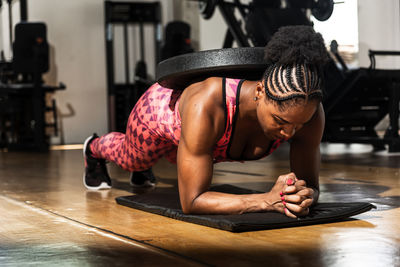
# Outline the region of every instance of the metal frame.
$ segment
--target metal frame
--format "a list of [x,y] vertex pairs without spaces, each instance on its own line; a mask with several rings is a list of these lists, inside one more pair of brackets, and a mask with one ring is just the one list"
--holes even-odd
[[[344,70],[341,81],[333,91],[324,101],[324,105],[326,116],[326,126],[323,140],[336,143],[365,143],[373,145],[376,150],[381,150],[385,149],[384,145],[388,145],[389,152],[400,152],[399,121],[400,81],[400,70],[376,69],[376,55],[385,55],[396,56],[400,55],[400,51],[374,51],[370,50],[369,55],[371,63],[369,68],[364,68],[348,71]],[[388,114],[389,116],[390,124],[383,137],[379,137],[375,129],[376,124]],[[352,131],[351,127],[361,125],[363,129]],[[349,106],[358,111],[350,113],[346,110]],[[363,109],[363,105],[366,109],[369,106],[371,110]],[[355,121],[356,116],[358,121]]]
[[[42,79],[42,73],[47,71],[48,65],[44,67],[41,59],[42,53],[40,46],[47,44],[46,29],[44,27],[44,42],[37,43],[32,47],[33,53],[33,59],[26,58],[15,53],[20,50],[15,42],[13,62],[1,62],[2,68],[1,67],[2,74],[0,84],[0,96],[3,100],[4,107],[1,113],[0,142],[0,147],[12,150],[29,150],[44,151],[48,150],[49,142],[49,137],[46,133],[46,128],[53,127],[57,136],[57,118],[55,100],[53,99],[52,107],[47,107],[45,101],[46,92],[65,89],[65,85],[60,82],[60,86],[48,86],[43,84]],[[26,2],[21,0],[21,18],[25,23],[16,25],[16,36],[19,36],[18,31],[18,25],[26,25],[26,21],[28,16]],[[52,110],[54,118],[54,123],[46,123],[45,118],[45,113]],[[19,43],[25,43],[27,40],[20,40]],[[21,116],[22,119],[18,120],[14,119]],[[22,79],[17,78],[21,74]],[[7,127],[7,123],[12,126]],[[40,26],[46,24],[40,23]]]
[[[121,130],[121,119],[117,116],[125,116],[122,114],[118,114],[118,94],[125,90],[134,90],[134,84],[129,79],[130,74],[129,59],[128,28],[129,25],[138,25],[141,37],[140,44],[141,61],[144,59],[144,38],[143,25],[148,24],[153,25],[154,29],[155,51],[155,63],[160,62],[160,56],[162,36],[161,31],[161,6],[159,2],[124,2],[104,1],[105,17],[105,31],[106,53],[107,88],[108,100],[108,125],[109,131],[114,131]],[[114,25],[123,25],[123,41],[125,57],[124,65],[125,69],[125,84],[119,84],[115,83],[114,39],[114,35],[113,31]]]
[[[332,49],[334,56],[342,67],[340,70],[333,61],[329,63],[330,73],[328,70],[326,75],[331,76],[332,84],[327,92],[324,100],[324,104],[326,115],[326,126],[324,136],[324,141],[346,143],[365,143],[372,144],[377,149],[383,149],[385,144],[389,146],[389,152],[400,152],[399,124],[398,126],[399,113],[400,87],[400,70],[379,70],[375,69],[376,62],[375,57],[381,55],[400,56],[400,51],[369,51],[369,56],[371,60],[371,65],[369,69],[349,70],[343,60],[335,49]],[[345,114],[341,111],[349,108],[346,104],[349,97],[354,97],[354,102],[361,106],[369,103],[363,103],[357,102],[358,96],[352,96],[355,91],[360,91],[365,90],[363,97],[371,97],[365,102],[373,102],[375,88],[371,88],[372,84],[379,82],[380,89],[387,99],[383,102],[376,102],[378,106],[375,115],[377,118],[389,114],[390,121],[390,125],[386,132],[384,137],[380,138],[374,130],[373,120],[365,121],[364,130],[356,131],[350,130],[352,121],[351,117],[356,114]],[[255,6],[253,2],[248,5],[241,4],[239,0],[235,0],[231,2],[220,0],[217,5],[228,27],[223,46],[225,48],[232,47],[234,40],[239,47],[246,47],[251,46],[251,39],[242,28],[242,23],[235,15],[236,7],[245,22],[246,16]],[[311,0],[300,3],[293,1],[291,8],[313,8]],[[360,111],[360,117],[354,126],[364,123],[361,115],[375,113],[372,111]],[[343,133],[334,127],[343,127]],[[267,4],[269,3],[260,1],[260,3]],[[388,112],[382,113],[384,109]]]

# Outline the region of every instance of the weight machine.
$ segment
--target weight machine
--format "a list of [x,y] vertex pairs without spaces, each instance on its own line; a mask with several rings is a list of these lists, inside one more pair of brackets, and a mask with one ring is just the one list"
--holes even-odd
[[[323,141],[337,143],[363,143],[372,144],[376,150],[383,150],[387,144],[390,152],[400,152],[399,124],[400,70],[380,70],[375,68],[375,57],[383,55],[400,56],[400,51],[370,51],[371,67],[349,70],[337,50],[337,43],[333,42],[331,46],[331,52],[333,56],[325,68],[326,90],[323,102],[326,115],[326,124]],[[274,0],[268,1],[254,0],[247,4],[243,4],[238,0],[227,1],[223,0],[199,0],[199,10],[205,20],[211,18],[217,7],[221,13],[228,27],[224,42],[223,48],[232,47],[234,40],[239,47],[265,46],[279,27],[290,25],[313,25],[309,18],[310,14],[320,21],[325,21],[331,16],[334,6],[333,0],[307,0],[303,1],[289,0]],[[374,127],[387,115],[389,115],[390,124],[383,137],[377,134]]]
[[[373,145],[375,150],[384,150],[387,144],[389,152],[400,152],[399,124],[398,126],[399,117],[400,85],[400,70],[375,69],[376,56],[386,55],[387,56],[400,56],[400,51],[376,51],[370,50],[369,53],[371,64],[369,68],[362,68],[351,70],[342,68],[342,70],[334,69],[332,64],[327,67],[325,71],[326,81],[326,93],[324,101],[324,105],[326,117],[326,123],[323,141],[338,143],[365,143]],[[387,115],[389,115],[389,126],[383,136],[379,136],[375,129],[376,125]],[[335,48],[331,48],[334,55],[339,56],[335,50]]]
[[[334,6],[333,0],[304,0],[300,1],[294,0],[273,0],[269,1],[261,0],[254,0],[245,5],[239,0],[234,0],[230,1],[222,0],[199,0],[199,11],[204,19],[210,19],[213,15],[217,7],[224,19],[228,27],[225,37],[223,48],[227,48],[232,47],[234,40],[239,47],[260,46],[265,46],[270,39],[273,33],[275,33],[279,27],[290,25],[313,25],[309,18],[310,13],[320,21],[325,21],[331,16]],[[239,18],[236,14],[240,14]]]
[[[154,47],[155,63],[160,62],[160,55],[162,35],[161,32],[161,6],[159,2],[148,3],[138,2],[123,2],[105,1],[105,28],[106,50],[107,79],[109,126],[109,131],[116,131],[125,132],[126,126],[126,122],[134,105],[143,92],[152,84],[147,75],[147,68],[145,60],[144,25],[152,25],[154,30]],[[116,83],[114,75],[115,73],[114,40],[114,26],[122,24],[123,30],[123,43],[125,78],[125,83]],[[139,30],[140,36],[137,44],[140,49],[140,58],[137,62],[134,71],[134,80],[130,81],[131,71],[129,61],[129,56],[133,46],[129,47],[128,36],[128,29],[131,29],[136,26]]]
[[[26,22],[27,18],[27,9],[26,0],[20,0],[22,22],[15,25],[15,38],[13,41],[11,8],[12,0],[8,0],[9,10],[10,32],[10,42],[13,48],[13,58],[10,63],[5,60],[3,52],[0,62],[0,108],[0,148],[6,148],[10,150],[28,150],[47,151],[49,144],[49,136],[46,132],[47,128],[52,128],[55,135],[57,135],[57,118],[56,103],[53,98],[51,106],[46,106],[45,98],[47,93],[53,93],[57,90],[65,89],[65,85],[61,83],[59,86],[53,86],[45,85],[42,80],[42,74],[48,71],[49,67],[49,55],[47,39],[47,29],[45,23],[32,23]],[[50,123],[46,121],[46,115],[49,111],[53,114],[53,122]]]

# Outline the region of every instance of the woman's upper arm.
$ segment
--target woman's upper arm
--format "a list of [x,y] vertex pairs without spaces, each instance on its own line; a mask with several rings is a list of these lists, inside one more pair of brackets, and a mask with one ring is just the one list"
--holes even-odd
[[181,125],[181,137],[179,142],[177,159],[178,171],[178,181],[181,204],[184,211],[190,209],[193,202],[199,195],[207,191],[212,179],[213,167],[213,148],[219,138],[223,132],[221,120],[224,116],[220,112],[220,107],[214,103],[213,99],[208,99],[209,96],[205,96],[198,94],[186,99],[185,105],[181,112],[181,116],[182,120]]
[[318,188],[319,184],[318,182],[320,165],[320,144],[324,130],[325,120],[324,110],[322,104],[320,104],[314,116],[293,138],[290,148],[290,156],[291,170],[295,173],[297,177],[306,181],[308,185],[313,187]]

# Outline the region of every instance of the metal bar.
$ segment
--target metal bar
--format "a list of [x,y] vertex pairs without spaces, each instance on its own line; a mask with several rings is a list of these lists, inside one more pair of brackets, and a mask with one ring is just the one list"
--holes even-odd
[[128,44],[129,46],[128,35],[128,27],[127,23],[124,23],[123,26],[123,35],[124,53],[125,72],[125,83],[128,85],[130,82],[129,75],[130,77],[129,56],[129,51]]
[[10,43],[10,51],[14,50],[13,49],[13,28],[12,11],[12,0],[8,0],[7,2],[8,2],[9,21],[9,35],[10,41],[9,39]]
[[335,58],[337,59],[339,63],[342,67],[343,71],[348,71],[348,68],[346,64],[343,59],[337,51],[336,53],[334,53]]
[[240,0],[234,0],[234,3],[237,7],[239,11],[243,18],[245,18],[247,15],[245,9],[249,7],[247,6],[245,6],[240,3]]
[[[33,82],[34,86],[33,91],[33,109],[34,107],[33,113],[34,123],[33,127],[34,129],[34,147],[39,150],[46,150],[47,148],[46,144],[45,127],[45,94],[41,84],[41,75],[38,68],[35,68],[35,71],[33,75]],[[38,44],[35,44],[34,51],[34,61],[36,66],[40,65],[39,64],[39,49]]]
[[392,55],[396,56],[400,55],[400,51],[391,51],[387,50],[389,51],[377,50],[369,50],[369,54],[376,55]]
[[157,23],[154,27],[154,34],[156,42],[155,43],[155,67],[161,60],[161,51],[162,35],[163,34],[162,29],[162,25],[161,23]]
[[390,128],[389,126],[390,137],[394,137],[398,138],[399,136],[399,132],[398,134],[399,128],[399,111],[400,91],[400,82],[398,81],[392,80],[390,91],[391,92],[390,97],[389,104],[389,108],[390,108],[389,112]]
[[224,41],[223,48],[230,48],[234,45],[233,44],[234,39],[232,34],[230,30],[228,29],[226,33]]
[[375,69],[376,65],[376,61],[375,57],[376,55],[379,56],[398,56],[400,55],[400,51],[394,51],[386,50],[388,51],[380,50],[369,50],[369,53],[368,53],[370,60],[370,67],[371,69]]
[[27,0],[20,0],[20,11],[21,21],[28,21],[28,17],[27,4]]
[[106,51],[106,64],[107,78],[108,110],[108,131],[116,131],[115,102],[115,96],[114,75],[114,57],[113,53],[114,47],[113,41],[114,37],[113,32],[113,26],[111,22],[111,13],[112,3],[106,0],[105,5],[105,29]]
[[249,43],[247,38],[243,32],[241,28],[241,26],[239,22],[236,18],[234,14],[234,9],[231,5],[227,5],[223,2],[221,2],[218,6],[221,13],[224,19],[227,24],[230,31],[235,40],[238,44],[239,47],[250,47],[250,43]]
[[144,26],[143,22],[141,22],[139,23],[140,37],[140,60],[144,61],[145,55],[144,34]]
[[52,108],[54,124],[54,132],[55,136],[58,136],[58,120],[56,104],[56,100],[54,99],[52,99]]
[[158,1],[154,4],[155,10],[155,22],[153,22],[155,33],[154,31],[155,37],[155,68],[160,61],[161,61],[161,49],[163,38],[163,29],[162,22],[161,5]]

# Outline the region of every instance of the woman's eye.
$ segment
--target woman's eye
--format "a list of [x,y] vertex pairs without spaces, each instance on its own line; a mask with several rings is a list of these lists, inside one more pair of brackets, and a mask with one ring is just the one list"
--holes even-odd
[[275,122],[280,125],[284,125],[285,123],[282,121],[276,118],[274,118]]

